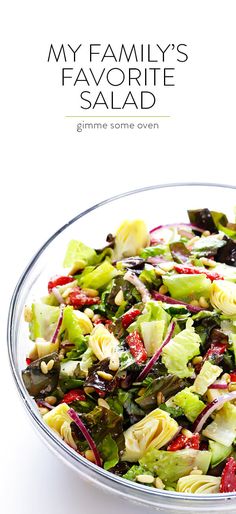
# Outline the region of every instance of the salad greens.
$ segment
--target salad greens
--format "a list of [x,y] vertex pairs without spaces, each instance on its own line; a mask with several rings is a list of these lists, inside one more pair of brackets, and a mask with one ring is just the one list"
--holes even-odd
[[189,222],[157,227],[149,232],[143,220],[125,220],[114,235],[109,234],[102,250],[97,250],[78,240],[69,241],[63,264],[64,272],[48,281],[48,293],[25,309],[25,318],[29,326],[30,347],[22,377],[26,388],[35,401],[46,424],[75,451],[96,465],[130,480],[153,487],[187,493],[236,492],[236,222],[230,223],[224,213],[204,209],[188,210]]

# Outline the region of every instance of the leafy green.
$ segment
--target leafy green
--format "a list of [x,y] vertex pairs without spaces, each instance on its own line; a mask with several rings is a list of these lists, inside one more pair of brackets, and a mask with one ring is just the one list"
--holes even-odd
[[165,329],[165,320],[155,320],[153,321],[145,321],[140,324],[142,338],[143,338],[145,349],[146,347],[147,354],[149,357],[153,355],[160,346],[163,340],[164,333]]
[[233,450],[233,446],[226,446],[224,445],[211,440],[209,440],[209,449],[211,452],[211,467],[213,468],[217,466],[229,456]]
[[222,213],[214,211],[211,211],[212,216],[215,224],[218,229],[219,230],[223,232],[228,236],[235,239],[236,237],[236,224],[234,223],[229,223],[228,219],[226,215]]
[[165,329],[168,325],[170,320],[170,316],[168,314],[163,308],[159,302],[154,301],[150,301],[145,304],[145,311],[140,315],[137,318],[128,328],[128,332],[132,332],[135,330],[141,331],[141,324],[144,322],[157,321],[161,321],[162,319],[165,323]]
[[199,354],[200,338],[196,333],[193,326],[191,326],[192,321],[188,320],[186,324],[186,328],[175,336],[163,349],[162,354],[162,360],[168,370],[169,373],[176,375],[180,378],[185,378],[189,377],[193,374],[193,370],[192,366],[187,366],[190,359]]
[[165,482],[173,483],[177,481],[180,477],[188,475],[194,468],[201,469],[204,475],[209,468],[211,457],[211,453],[207,451],[202,451],[191,449],[184,449],[173,452],[161,450],[150,449],[139,462],[142,467],[159,477]]
[[68,245],[66,252],[65,258],[64,259],[63,266],[66,268],[72,267],[78,263],[81,263],[80,269],[88,265],[92,265],[97,263],[97,255],[95,250],[87,246],[80,241],[76,240],[71,240]]
[[227,401],[220,410],[216,414],[214,420],[202,431],[203,435],[217,442],[226,446],[230,446],[235,439],[236,435],[236,406]]
[[[171,396],[184,387],[184,382],[179,378],[171,374],[166,374],[168,375],[158,377],[150,381],[150,382],[142,396],[141,396],[136,399],[136,403],[146,411],[152,409],[156,404],[156,397],[158,392],[162,392],[162,393],[166,400]],[[169,411],[165,409],[164,410]]]
[[188,210],[188,214],[190,222],[194,225],[204,230],[208,230],[212,233],[217,233],[217,229],[213,219],[212,214],[207,207],[202,209],[190,210]]
[[137,476],[140,475],[145,474],[152,475],[152,473],[144,468],[144,467],[137,465],[133,465],[128,471],[128,472],[123,475],[123,479],[124,478],[128,480],[135,481]]
[[52,306],[41,303],[33,303],[31,308],[32,310],[32,319],[29,325],[30,333],[30,337],[34,342],[38,338],[44,338],[47,342],[51,339],[55,331],[60,311],[59,307]]
[[118,446],[120,452],[124,447],[123,423],[122,422],[123,418],[115,412],[110,409],[105,408],[97,406],[90,412],[82,416],[83,421],[85,422],[87,426],[90,431],[92,436],[96,443],[101,443],[106,436],[109,434]]
[[165,286],[167,286],[171,296],[175,299],[185,301],[189,303],[191,300],[200,298],[200,296],[209,297],[209,293],[211,282],[206,276],[205,274],[197,274],[193,275],[185,274],[174,274],[167,276],[167,275],[163,277],[163,282]]
[[[60,368],[60,364],[57,352],[52,353],[34,361],[28,365],[26,369],[22,371],[22,378],[25,386],[30,395],[34,397],[43,396],[47,396],[52,393],[57,386],[59,378]],[[54,364],[51,370],[46,374],[42,372],[41,366],[42,362],[47,363],[53,359]]]
[[186,417],[192,422],[194,422],[197,417],[203,409],[204,409],[205,405],[199,398],[196,394],[192,393],[189,388],[186,388],[176,394],[173,399],[174,403],[182,409]]
[[110,434],[108,434],[102,441],[99,446],[99,450],[101,454],[102,458],[104,462],[103,466],[105,470],[108,470],[116,465],[119,461],[119,455],[118,448],[117,444]]
[[192,251],[197,257],[201,257],[209,255],[216,255],[219,249],[223,247],[226,243],[224,240],[220,239],[218,235],[211,235],[206,237],[202,237],[194,243],[192,250]]
[[108,260],[106,260],[96,267],[91,267],[91,269],[85,269],[78,277],[78,283],[81,287],[86,288],[100,289],[106,286],[118,273],[116,269],[112,266]]
[[207,360],[206,360],[203,365],[198,375],[197,376],[191,389],[194,392],[201,395],[205,394],[205,393],[210,385],[217,379],[222,372],[223,371],[220,367],[213,364]]
[[147,257],[152,257],[167,254],[171,259],[171,256],[169,250],[169,246],[166,244],[161,244],[159,245],[153,246],[144,248],[140,253],[140,256],[145,259],[149,258]]
[[178,406],[169,406],[165,403],[162,404],[158,407],[171,415],[169,416],[171,416],[175,419],[184,415],[184,412],[182,408]]
[[190,252],[186,246],[183,242],[173,242],[175,243],[171,243],[169,246],[173,260],[178,263],[183,263],[187,261],[191,255]]
[[155,272],[156,271],[152,268],[153,269],[144,269],[139,276],[140,280],[149,288],[154,288],[158,289],[161,285],[162,282]]

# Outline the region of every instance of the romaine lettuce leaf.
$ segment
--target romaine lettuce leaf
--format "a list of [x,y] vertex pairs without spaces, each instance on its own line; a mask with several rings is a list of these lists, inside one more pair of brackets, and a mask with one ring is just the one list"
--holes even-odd
[[205,361],[201,369],[199,374],[197,376],[192,387],[191,386],[191,391],[201,395],[205,394],[205,393],[210,385],[214,383],[215,381],[223,371],[220,367],[212,364],[208,360],[206,361]]
[[139,461],[141,466],[145,469],[158,476],[165,482],[173,483],[183,476],[187,475],[195,468],[199,469],[205,474],[209,467],[211,459],[211,453],[207,451],[202,451],[191,449],[184,449],[173,452],[161,450],[151,449]]
[[192,422],[194,422],[197,417],[204,408],[205,404],[199,399],[197,395],[191,392],[189,388],[186,388],[176,394],[173,398],[173,402],[182,409],[186,417]]
[[139,330],[137,331],[141,332],[141,324],[144,322],[157,321],[161,321],[162,319],[165,323],[165,329],[166,329],[170,321],[170,317],[168,313],[166,313],[166,312],[161,305],[161,302],[154,301],[150,301],[145,304],[145,309],[141,315],[137,317],[137,318],[128,328],[128,332],[132,332],[135,330]]
[[202,434],[207,437],[217,442],[226,446],[230,446],[236,438],[236,406],[227,401],[217,413],[213,421],[203,430]]
[[140,325],[142,338],[143,338],[144,345],[146,349],[148,357],[153,356],[156,351],[160,346],[163,340],[164,333],[165,329],[165,321],[163,320],[154,320],[156,321],[142,322]]
[[109,433],[102,441],[98,448],[102,457],[104,463],[103,466],[105,470],[108,470],[116,465],[119,461],[119,456],[118,447],[115,441],[111,436]]
[[60,308],[58,307],[47,305],[43,303],[32,303],[32,319],[29,325],[30,334],[30,338],[34,341],[38,338],[42,338],[49,342],[55,331],[60,312]]
[[199,335],[195,332],[194,328],[191,324],[192,320],[189,319],[186,324],[186,328],[175,336],[163,349],[162,354],[162,361],[165,365],[169,373],[176,375],[180,378],[185,378],[190,377],[193,373],[193,366],[188,366],[188,362],[195,356],[199,354],[200,339]]
[[163,277],[163,282],[165,286],[167,286],[171,296],[175,299],[185,301],[189,303],[191,300],[200,298],[202,296],[209,299],[209,292],[211,283],[210,279],[207,278],[205,274],[187,275],[189,274],[174,274],[167,276],[167,275]]
[[97,255],[95,250],[87,246],[80,241],[76,240],[71,240],[68,245],[66,253],[63,264],[64,268],[69,268],[76,267],[77,262],[80,266],[78,265],[77,269],[82,269],[88,265],[92,265],[97,263]]
[[113,267],[107,259],[101,264],[94,268],[89,269],[85,269],[78,277],[78,283],[81,287],[86,288],[100,289],[105,287],[119,272]]

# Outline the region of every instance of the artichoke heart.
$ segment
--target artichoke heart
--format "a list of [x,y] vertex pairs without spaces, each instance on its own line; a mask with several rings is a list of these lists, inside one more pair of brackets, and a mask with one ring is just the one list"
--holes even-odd
[[223,314],[231,316],[236,315],[236,284],[226,280],[217,280],[212,283],[210,293],[210,299],[212,306],[216,309],[220,310]]
[[114,257],[117,260],[124,258],[138,255],[141,249],[145,248],[150,243],[150,238],[145,221],[137,219],[132,221],[126,220],[121,224],[117,231],[115,236]]
[[56,431],[59,436],[68,444],[73,448],[78,449],[74,441],[71,430],[71,424],[72,420],[68,414],[69,407],[66,403],[62,403],[57,406],[43,416],[43,418],[46,424],[55,431]]
[[125,448],[122,460],[130,462],[135,462],[142,458],[145,453],[152,448],[159,449],[168,443],[174,436],[178,430],[178,423],[166,412],[158,408],[157,408],[137,423],[128,428],[124,433],[125,441]]
[[118,344],[118,340],[114,336],[114,335],[107,330],[102,324],[98,324],[93,330],[89,338],[89,346],[99,361],[103,360],[110,357],[114,353],[116,349]]
[[207,475],[191,474],[192,475],[182,477],[178,480],[177,487],[177,492],[187,493],[194,494],[207,494],[218,493],[220,485],[221,478],[216,476]]

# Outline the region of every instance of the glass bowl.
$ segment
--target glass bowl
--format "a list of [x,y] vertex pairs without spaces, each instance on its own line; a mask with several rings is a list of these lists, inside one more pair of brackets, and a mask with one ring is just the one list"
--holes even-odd
[[21,378],[21,371],[25,366],[25,358],[28,348],[28,327],[23,318],[24,305],[45,294],[45,285],[50,277],[60,272],[65,250],[70,239],[77,238],[89,245],[96,248],[102,247],[107,234],[115,230],[124,219],[144,218],[149,228],[162,224],[187,221],[187,209],[206,207],[212,210],[224,212],[232,219],[232,210],[236,203],[236,186],[218,184],[182,183],[153,186],[125,193],[102,202],[92,207],[80,214],[60,228],[42,247],[33,258],[22,275],[14,291],[9,310],[8,329],[8,345],[10,362],[16,385],[26,410],[39,434],[51,449],[68,464],[85,478],[107,491],[121,495],[127,499],[142,503],[156,508],[160,512],[164,513],[185,512],[189,513],[206,512],[219,512],[223,510],[229,512],[236,512],[236,493],[205,495],[189,495],[166,491],[158,490],[120,478],[94,465],[78,454],[66,444],[44,424],[33,399],[28,395]]

